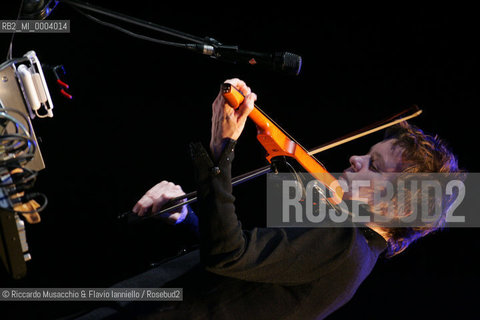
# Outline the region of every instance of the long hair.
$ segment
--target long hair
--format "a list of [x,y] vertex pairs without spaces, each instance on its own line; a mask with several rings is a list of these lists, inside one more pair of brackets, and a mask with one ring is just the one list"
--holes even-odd
[[[394,146],[398,146],[403,148],[402,159],[403,165],[403,169],[398,179],[407,181],[421,173],[433,173],[454,174],[457,179],[464,179],[463,170],[459,169],[458,161],[455,155],[451,152],[446,143],[437,136],[426,134],[416,126],[411,125],[406,122],[402,122],[388,130],[385,135],[385,140],[394,139]],[[413,192],[407,189],[403,191],[403,200],[399,201],[398,195],[401,190],[397,190],[390,204],[394,206],[395,214],[397,218],[409,216],[413,209],[412,200],[423,197],[422,201],[427,201],[428,205],[428,211],[433,210],[436,206],[441,205],[442,211],[440,215],[434,220],[420,226],[402,227],[382,227],[382,231],[387,235],[388,243],[386,257],[392,257],[402,252],[411,244],[418,239],[437,230],[441,230],[445,224],[446,213],[456,195],[444,196],[440,199],[436,197],[423,194],[418,190]],[[374,212],[380,212],[386,208],[380,207],[372,208]]]

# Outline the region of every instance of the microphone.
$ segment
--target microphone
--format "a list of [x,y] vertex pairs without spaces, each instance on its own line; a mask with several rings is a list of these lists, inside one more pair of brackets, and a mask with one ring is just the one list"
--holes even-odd
[[302,57],[296,54],[287,52],[261,53],[257,52],[241,50],[236,46],[223,46],[225,45],[216,46],[205,44],[187,44],[187,49],[189,49],[211,57],[237,64],[238,63],[247,63],[254,66],[258,65],[272,69],[275,71],[279,71],[287,73],[291,75],[297,75],[300,73],[302,65]]
[[43,20],[48,17],[58,4],[59,0],[24,0],[21,12],[20,18],[28,20]]

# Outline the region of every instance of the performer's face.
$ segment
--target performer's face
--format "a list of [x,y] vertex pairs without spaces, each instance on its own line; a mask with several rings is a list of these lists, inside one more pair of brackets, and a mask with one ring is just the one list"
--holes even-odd
[[403,167],[402,156],[404,149],[398,146],[394,146],[395,139],[388,139],[373,145],[367,154],[359,156],[352,156],[350,159],[351,166],[345,170],[343,174],[340,178],[340,182],[346,184],[343,200],[356,200],[371,203],[373,200],[373,193],[385,183],[392,180],[395,172],[401,172]]

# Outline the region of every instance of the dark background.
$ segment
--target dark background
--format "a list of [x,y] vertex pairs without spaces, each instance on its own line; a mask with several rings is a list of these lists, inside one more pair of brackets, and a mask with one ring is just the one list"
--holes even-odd
[[[49,19],[69,19],[72,31],[68,34],[15,34],[13,54],[16,58],[33,49],[43,64],[63,64],[67,72],[63,80],[71,85],[72,101],[63,98],[53,80],[49,85],[55,107],[53,119],[35,119],[33,123],[46,164],[37,181],[35,190],[47,194],[49,201],[40,224],[27,226],[27,238],[33,260],[28,263],[28,276],[20,281],[3,280],[5,287],[105,287],[134,274],[148,269],[150,265],[194,242],[185,231],[153,221],[137,225],[127,225],[117,221],[116,216],[130,209],[147,190],[161,180],[169,180],[181,185],[186,192],[193,190],[192,168],[187,152],[188,142],[198,140],[209,144],[211,105],[223,80],[234,77],[244,79],[258,96],[257,104],[308,149],[355,130],[417,103],[425,113],[411,122],[444,138],[459,157],[461,166],[471,172],[478,172],[476,108],[478,104],[478,23],[469,10],[402,8],[381,11],[328,9],[316,6],[291,8],[209,5],[160,4],[156,1],[144,1],[138,5],[90,1],[97,5],[200,37],[208,36],[243,49],[262,52],[291,51],[304,57],[300,76],[291,76],[242,64],[236,65],[219,61],[188,51],[139,40],[92,22],[68,6],[60,3]],[[352,300],[329,318],[392,319],[416,319],[426,316],[446,319],[458,313],[463,320],[476,313],[479,280],[477,264],[480,240],[476,229],[450,229],[421,240],[399,257],[380,261]],[[235,188],[238,214],[246,228],[264,225],[265,179],[260,178]],[[256,140],[254,124],[248,123],[237,147],[233,174],[239,174],[265,165],[264,152]],[[367,153],[370,146],[383,136],[379,133],[317,155],[330,172],[338,172],[349,166],[349,155]],[[54,318],[82,308],[80,303],[11,304],[17,318],[33,314],[40,318]],[[179,40],[117,22],[122,26],[143,34],[167,40]],[[19,4],[2,11],[2,19],[15,19]],[[7,53],[10,34],[0,34],[0,47]]]

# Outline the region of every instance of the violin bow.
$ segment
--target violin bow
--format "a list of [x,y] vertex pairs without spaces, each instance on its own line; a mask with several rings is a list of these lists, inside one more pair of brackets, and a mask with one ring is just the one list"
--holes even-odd
[[315,148],[309,150],[309,155],[313,155],[327,150],[357,139],[362,137],[376,132],[387,128],[400,123],[411,119],[420,115],[422,111],[417,105],[413,105],[413,106],[404,110],[397,114],[385,119],[372,124],[359,130],[353,132],[344,136],[333,140]]
[[[414,105],[394,115],[379,121],[341,137],[333,140],[310,150],[308,150],[308,154],[313,156],[314,155],[368,135],[379,131],[419,116],[423,111],[416,105]],[[140,220],[153,217],[173,210],[183,206],[197,201],[197,192],[193,191],[182,196],[174,198],[167,202],[163,209],[157,212],[141,217],[134,216]],[[268,173],[272,171],[271,164],[232,178],[232,187]],[[132,215],[133,211],[128,211],[118,216],[118,220]]]

